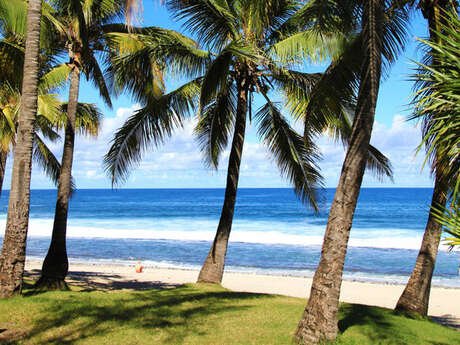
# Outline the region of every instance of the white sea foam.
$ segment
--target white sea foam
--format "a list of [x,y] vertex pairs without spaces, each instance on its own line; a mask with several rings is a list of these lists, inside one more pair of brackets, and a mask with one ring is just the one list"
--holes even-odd
[[[156,221],[150,224],[146,221],[126,220],[119,221],[111,219],[103,221],[99,220],[70,221],[67,232],[68,238],[91,238],[157,240],[200,241],[213,241],[217,222],[210,220],[198,220],[188,219]],[[280,222],[262,222],[258,221],[248,222],[240,222],[236,221],[231,234],[231,241],[256,244],[277,245],[321,246],[323,239],[324,226],[299,224],[288,224]],[[401,229],[359,229],[353,228],[349,243],[350,247],[366,247],[388,249],[404,249],[419,250],[423,233],[417,231]],[[31,219],[29,227],[29,237],[51,237],[52,219]],[[448,246],[440,245],[440,250],[448,250]],[[5,220],[0,220],[0,225],[4,230]]]

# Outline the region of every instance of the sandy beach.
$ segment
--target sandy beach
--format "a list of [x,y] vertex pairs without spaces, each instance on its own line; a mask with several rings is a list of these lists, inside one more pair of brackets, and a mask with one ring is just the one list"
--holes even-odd
[[[189,270],[169,269],[146,267],[142,273],[135,273],[134,266],[84,264],[70,263],[70,269],[68,281],[78,285],[107,290],[120,289],[135,289],[139,290],[155,288],[167,288],[183,284],[196,282],[198,271]],[[312,279],[308,278],[285,276],[275,276],[226,272],[222,284],[226,288],[236,291],[276,294],[302,298],[307,297],[310,291]],[[403,285],[384,284],[344,281],[342,285],[340,300],[344,302],[363,304],[389,308],[393,308],[403,290]],[[433,287],[431,291],[429,310],[429,315],[437,319],[441,319],[453,325],[460,325],[460,289]],[[36,278],[41,268],[41,261],[28,261],[26,265],[27,276]]]

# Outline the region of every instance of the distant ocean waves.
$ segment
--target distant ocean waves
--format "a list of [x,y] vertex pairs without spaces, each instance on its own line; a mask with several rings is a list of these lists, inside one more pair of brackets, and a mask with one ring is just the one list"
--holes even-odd
[[[172,268],[199,269],[208,251],[215,232],[216,221],[207,220],[173,219],[157,221],[148,228],[144,221],[133,219],[96,221],[79,219],[70,223],[68,230],[68,252],[70,261],[105,264],[132,264],[137,260],[141,260],[145,266]],[[286,233],[287,224],[272,222],[236,222],[232,234],[227,259],[227,270],[231,271],[296,276],[312,276],[319,260],[324,226],[311,226],[301,234]],[[416,258],[421,239],[421,233],[409,230],[399,229],[353,229],[343,278],[350,280],[404,284],[411,272]],[[446,252],[448,247],[441,245],[433,281],[434,285],[449,287],[460,287],[458,272],[459,253]],[[31,219],[30,224],[28,247],[28,259],[38,258],[43,259],[49,244],[52,226],[52,219]],[[4,226],[5,220],[1,220],[0,226]],[[290,232],[295,232],[290,225]]]
[[[68,243],[68,254],[71,262],[76,262],[98,264],[110,264],[133,265],[135,261],[140,260],[147,267],[190,269],[198,270],[201,266],[211,243],[207,241],[188,241],[139,239],[69,238]],[[305,246],[270,244],[260,244],[231,242],[228,250],[226,271],[267,274],[312,277],[320,256],[320,245]],[[344,272],[344,279],[360,281],[403,284],[407,282],[417,255],[417,250],[386,249],[376,248],[349,247]],[[458,258],[452,253],[440,252],[433,280],[433,285],[439,286],[460,288],[460,280],[457,273]],[[49,244],[49,238],[41,237],[30,237],[28,243],[28,259],[43,259]]]
[[[88,219],[70,220],[67,232],[67,238],[88,238],[158,240],[197,241],[212,241],[214,237],[217,223],[215,220],[197,219],[166,219],[153,221],[150,225],[146,220],[130,219],[94,220]],[[317,246],[322,244],[325,226],[321,225],[282,223],[284,222],[242,221],[235,220],[232,228],[231,241],[236,242],[258,244],[275,244],[309,246]],[[419,250],[423,233],[405,229],[392,229],[370,228],[363,229],[353,228],[349,243],[349,247],[363,247],[389,249],[406,249]],[[50,237],[53,223],[52,219],[31,219],[29,225],[29,237]],[[448,251],[448,247],[440,244],[440,251]],[[4,229],[5,219],[0,220],[0,226]]]
[[[124,189],[120,190],[78,190],[71,199],[69,210],[68,233],[68,252],[71,262],[131,264],[139,259],[148,266],[195,269],[200,268],[213,240],[221,211],[224,194],[224,189]],[[291,189],[243,189],[239,189],[227,260],[226,270],[283,275],[312,276],[318,263],[330,205],[334,194],[334,188],[322,191],[321,212],[317,215],[309,208],[299,202]],[[413,268],[425,227],[432,190],[420,188],[413,189],[363,188],[361,192],[353,223],[344,271],[344,279],[393,283],[405,283]],[[32,190],[31,195],[30,221],[27,251],[28,258],[43,258],[48,248],[51,234],[56,196],[56,190]],[[432,284],[450,287],[460,287],[460,279],[458,275],[459,252],[448,252],[448,247],[441,243]],[[4,191],[0,197],[0,237],[4,231],[8,203],[8,192]]]

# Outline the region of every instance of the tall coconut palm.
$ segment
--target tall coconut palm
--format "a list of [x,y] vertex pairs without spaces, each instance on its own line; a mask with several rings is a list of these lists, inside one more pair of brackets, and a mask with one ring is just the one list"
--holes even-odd
[[[50,62],[54,61],[54,54],[49,52],[41,54],[40,71],[37,118],[35,124],[33,159],[53,181],[57,185],[60,172],[60,164],[40,136],[44,136],[48,140],[54,141],[60,138],[53,128],[60,125],[63,120],[61,114],[65,111],[63,103],[52,92],[56,89],[65,85],[69,69],[66,65],[51,66]],[[20,90],[20,82],[22,78],[22,70],[16,66],[24,63],[24,53],[19,33],[13,32],[11,27],[3,31],[3,39],[0,43],[0,52],[2,68],[16,70],[18,72],[13,76],[7,74],[0,76],[2,82],[0,90],[0,153],[1,161],[0,182],[0,193],[4,177],[4,170],[10,147],[14,146],[21,103]]]
[[6,228],[5,232],[0,260],[0,297],[7,298],[22,291],[22,282],[25,260],[25,253],[30,203],[30,183],[33,142],[34,124],[37,111],[37,101],[39,70],[39,58],[40,38],[41,0],[29,0],[27,16],[27,37],[25,49],[23,86],[21,94],[23,104],[19,121],[17,141],[14,151],[14,159]]
[[383,60],[390,62],[394,60],[403,42],[405,23],[407,19],[406,12],[393,5],[390,1],[378,0],[356,1],[356,17],[361,19],[361,46],[353,52],[360,54],[363,58],[359,75],[359,89],[357,103],[351,136],[338,185],[331,208],[325,233],[320,261],[314,276],[309,300],[295,335],[296,340],[303,344],[314,344],[324,341],[333,341],[338,335],[338,304],[342,279],[343,268],[352,221],[358,198],[368,152],[380,82]]
[[64,145],[61,164],[61,171],[58,189],[51,244],[43,264],[41,276],[35,287],[42,289],[49,288],[53,289],[66,288],[64,280],[68,271],[68,262],[65,242],[69,201],[71,186],[71,172],[72,168],[75,138],[76,119],[79,91],[80,77],[82,72],[93,81],[105,103],[111,107],[109,90],[96,56],[96,52],[104,52],[105,43],[102,39],[104,32],[116,28],[122,28],[126,31],[123,25],[114,24],[114,21],[121,18],[124,8],[124,1],[118,0],[93,1],[89,0],[56,0],[55,5],[57,13],[56,27],[60,34],[69,56],[70,78],[69,97],[67,109],[67,119],[65,129]]
[[[232,224],[247,118],[255,120],[261,138],[275,158],[282,173],[292,182],[299,197],[316,207],[315,188],[321,180],[316,164],[318,156],[314,142],[315,135],[329,125],[328,118],[345,122],[346,110],[343,104],[330,101],[330,107],[323,107],[323,113],[318,111],[311,122],[311,130],[306,132],[304,139],[292,129],[281,111],[278,103],[271,100],[271,91],[280,91],[285,94],[287,100],[294,100],[296,95],[308,93],[321,79],[321,74],[311,74],[289,68],[303,64],[305,55],[312,60],[327,56],[338,50],[342,42],[342,36],[333,35],[328,32],[317,32],[312,23],[300,24],[296,14],[302,3],[293,1],[235,1],[219,4],[215,1],[171,1],[167,4],[179,18],[187,19],[186,28],[198,37],[202,45],[209,47],[209,51],[198,50],[196,44],[180,35],[167,30],[151,29],[149,34],[115,37],[118,45],[127,49],[128,53],[114,59],[113,70],[117,81],[135,93],[138,99],[146,103],[145,107],[135,113],[115,135],[112,146],[104,162],[115,183],[126,178],[127,172],[141,157],[141,152],[151,143],[158,144],[182,121],[185,112],[194,106],[194,98],[199,97],[199,120],[196,131],[207,165],[218,167],[220,154],[226,147],[233,129],[233,137],[229,159],[224,203],[215,239],[199,275],[199,282],[221,283],[228,243]],[[154,92],[160,89],[153,66],[163,66],[165,70],[184,72],[192,81],[170,93]],[[252,109],[252,98],[257,92],[267,103],[253,114]],[[344,98],[343,103],[352,101]]]
[[[459,184],[458,132],[459,126],[455,119],[459,117],[455,108],[457,101],[454,96],[458,88],[458,28],[444,24],[448,16],[458,23],[457,1],[443,0],[441,1],[420,1],[419,6],[428,22],[430,33],[430,39],[427,43],[431,49],[427,64],[422,69],[417,77],[419,90],[415,100],[416,104],[416,112],[415,117],[423,119],[423,140],[432,163],[432,169],[435,179],[435,183],[432,197],[431,210],[444,209],[448,198],[449,190],[455,199]],[[442,224],[437,220],[436,213],[430,212],[427,222],[421,246],[413,271],[405,288],[396,305],[396,310],[426,316],[428,311],[431,282],[436,260],[442,228]]]

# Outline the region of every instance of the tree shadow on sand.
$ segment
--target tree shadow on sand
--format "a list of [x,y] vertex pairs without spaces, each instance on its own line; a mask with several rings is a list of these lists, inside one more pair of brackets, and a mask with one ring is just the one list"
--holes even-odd
[[[176,284],[171,284],[158,281],[139,281],[134,279],[130,280],[126,280],[126,278],[116,274],[97,272],[75,271],[70,271],[66,280],[74,287],[78,287],[79,290],[84,291],[88,291],[99,290],[103,291],[116,290],[121,290],[126,289],[139,291],[155,289],[154,290],[175,288],[181,285]],[[36,280],[39,278],[41,271],[37,269],[27,271],[24,275],[26,279]],[[41,293],[44,291],[34,291],[30,290],[24,294],[26,296],[33,295],[37,293]]]

